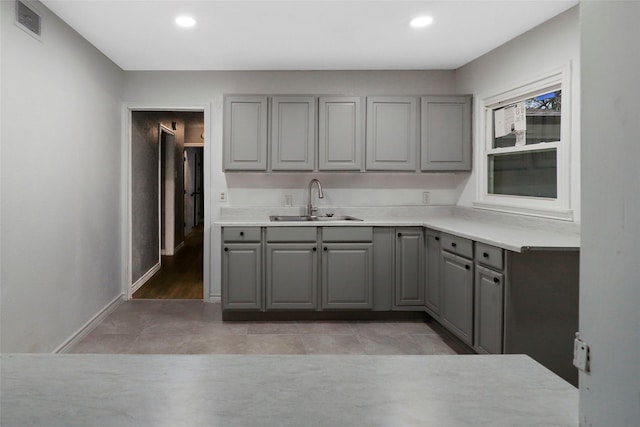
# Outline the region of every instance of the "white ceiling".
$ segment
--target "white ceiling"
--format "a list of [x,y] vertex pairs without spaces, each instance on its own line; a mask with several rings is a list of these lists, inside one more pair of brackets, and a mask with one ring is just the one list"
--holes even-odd
[[[225,1],[211,0],[189,1],[153,0],[42,0],[43,3],[124,70],[337,70],[390,69],[455,69],[577,4],[579,0],[505,0],[383,1],[291,0]],[[193,29],[178,28],[173,21],[178,14],[189,14],[198,21]],[[416,29],[409,26],[409,20],[420,15],[431,15],[435,20],[428,28]]]

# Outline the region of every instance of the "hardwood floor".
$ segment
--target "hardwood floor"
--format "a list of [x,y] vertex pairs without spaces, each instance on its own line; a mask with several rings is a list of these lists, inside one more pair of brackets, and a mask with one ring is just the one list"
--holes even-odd
[[133,294],[133,299],[203,299],[203,228],[200,224],[185,239],[185,246],[175,256],[162,256],[162,267],[152,278]]

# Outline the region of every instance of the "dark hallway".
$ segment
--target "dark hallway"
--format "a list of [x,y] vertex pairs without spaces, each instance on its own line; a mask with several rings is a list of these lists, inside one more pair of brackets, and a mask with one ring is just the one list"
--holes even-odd
[[203,299],[203,225],[192,228],[192,232],[185,238],[185,246],[173,256],[162,256],[161,269],[139,289],[133,294],[133,298],[140,299]]

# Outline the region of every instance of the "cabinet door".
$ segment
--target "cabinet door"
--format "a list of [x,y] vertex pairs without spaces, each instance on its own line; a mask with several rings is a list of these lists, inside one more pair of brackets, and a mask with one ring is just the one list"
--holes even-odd
[[313,171],[315,166],[316,101],[315,97],[298,96],[272,97],[272,110],[271,167],[273,171],[294,170]]
[[362,100],[358,97],[320,97],[319,102],[319,128],[318,132],[319,162],[319,170],[361,170],[363,154],[363,120],[361,104]]
[[419,108],[416,97],[367,97],[366,170],[398,170],[415,171],[417,167],[418,143],[417,139],[418,113]]
[[324,243],[323,247],[322,260],[322,307],[329,309],[372,309],[373,269],[373,256],[372,243]]
[[396,228],[396,272],[395,295],[395,304],[398,306],[424,306],[424,237],[422,228]]
[[267,245],[266,266],[266,309],[317,309],[318,262],[317,247],[315,243],[276,243]]
[[262,252],[260,243],[238,243],[236,244],[224,244],[222,262],[222,300],[224,309],[262,309]]
[[450,97],[436,96],[422,97],[421,120],[421,170],[426,171],[438,171],[445,170],[450,171],[471,170],[471,98],[467,96]]
[[224,141],[223,145],[224,155],[224,170],[256,170],[265,171],[267,167],[267,96],[227,96],[224,100]]
[[476,265],[475,282],[475,311],[474,334],[474,347],[479,353],[502,354],[503,330],[503,282],[504,278],[502,274],[489,269]]
[[427,230],[426,235],[426,269],[425,292],[425,306],[429,314],[438,319],[440,318],[441,296],[440,263],[440,256],[441,250],[440,237],[439,233],[431,230]]
[[441,255],[442,305],[441,320],[443,325],[452,332],[459,337],[462,341],[471,346],[473,338],[473,265],[472,261],[452,254],[442,250]]

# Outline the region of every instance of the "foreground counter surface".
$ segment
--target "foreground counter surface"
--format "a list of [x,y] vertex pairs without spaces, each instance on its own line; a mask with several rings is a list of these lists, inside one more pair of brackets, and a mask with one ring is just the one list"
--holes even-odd
[[578,426],[578,390],[526,355],[473,356],[320,356],[158,355],[2,355],[1,409],[0,422],[2,426],[209,426],[295,426],[310,425],[319,426],[356,425],[379,426],[463,426],[480,425],[503,426]]

